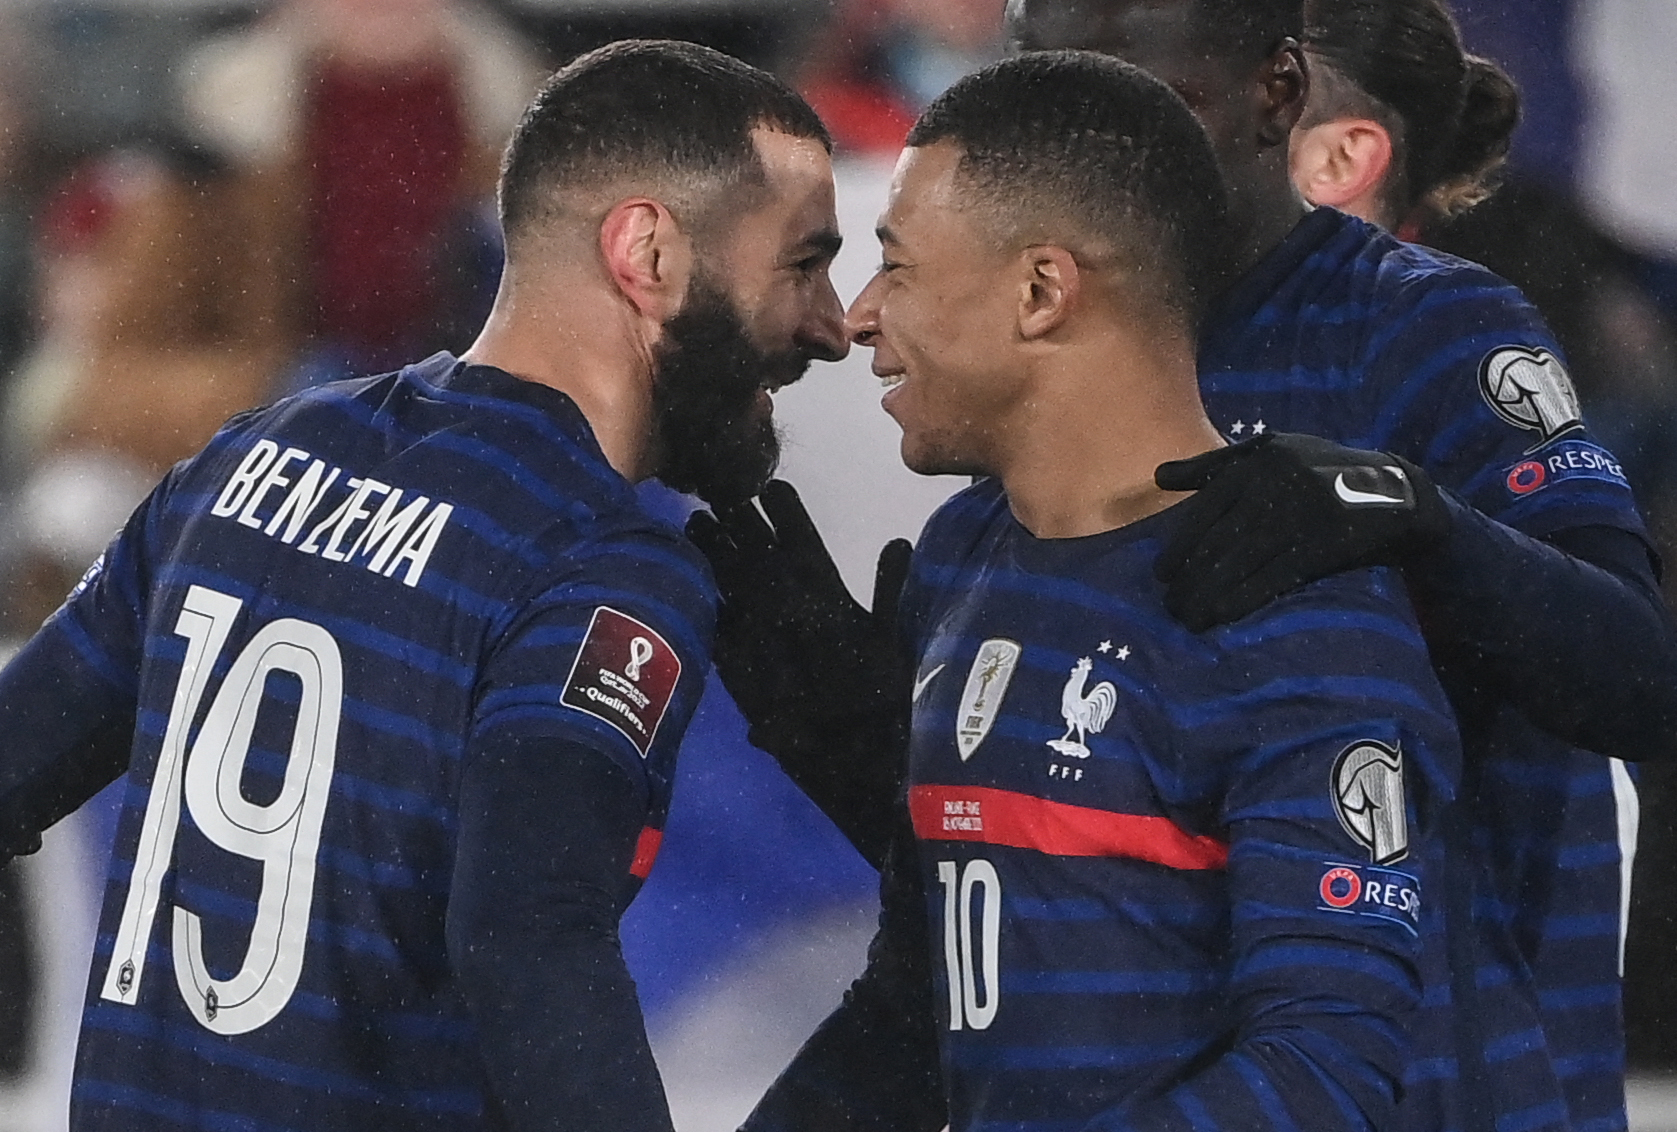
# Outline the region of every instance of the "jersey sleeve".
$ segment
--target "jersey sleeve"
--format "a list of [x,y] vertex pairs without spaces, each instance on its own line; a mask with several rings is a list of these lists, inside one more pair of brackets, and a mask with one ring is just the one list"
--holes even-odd
[[588,541],[565,551],[565,568],[552,584],[523,602],[492,646],[481,671],[471,744],[483,747],[490,737],[558,739],[596,748],[618,763],[647,799],[667,796],[677,747],[701,695],[708,669],[715,614],[714,588],[702,559],[675,536],[649,531],[630,531]]
[[9,738],[0,757],[0,857],[32,849],[40,833],[84,803],[126,769],[134,729],[147,600],[154,570],[153,551],[160,537],[171,481],[165,480],[132,515],[102,556],[90,567],[61,606],[0,673],[0,727]]
[[1581,525],[1617,527],[1647,537],[1621,465],[1589,432],[1560,347],[1536,310],[1514,287],[1481,269],[1460,263],[1451,270],[1420,276],[1399,289],[1365,344],[1364,367],[1377,410],[1368,446],[1405,455],[1482,513],[1536,538]]
[[1451,719],[1417,632],[1387,577],[1371,592],[1367,571],[1318,584],[1273,604],[1265,614],[1223,631],[1224,667],[1240,676],[1224,697],[1191,712],[1198,752],[1206,741],[1227,752],[1215,790],[1229,847],[1232,1042],[1220,1056],[1165,1094],[1094,1121],[1091,1128],[1216,1130],[1279,1128],[1360,1129],[1394,1126],[1402,1076],[1410,1056],[1406,1027],[1421,997],[1422,901],[1437,872],[1436,815],[1449,797],[1458,759]]
[[549,739],[512,739],[497,731],[494,747],[471,753],[462,772],[457,854],[448,903],[446,941],[459,989],[477,1024],[479,1050],[498,1105],[510,1129],[555,1132],[607,1128],[631,1132],[669,1132],[667,1107],[619,940],[618,922],[636,884],[631,879],[643,804],[631,782],[616,766],[587,746]]

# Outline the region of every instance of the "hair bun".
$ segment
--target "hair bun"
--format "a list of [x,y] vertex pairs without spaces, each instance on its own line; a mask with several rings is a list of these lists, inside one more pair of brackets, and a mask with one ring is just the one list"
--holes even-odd
[[1520,119],[1520,94],[1511,77],[1492,60],[1466,54],[1463,105],[1459,126],[1449,146],[1437,156],[1437,183],[1425,196],[1426,205],[1445,218],[1460,212],[1488,197],[1495,190],[1498,172],[1508,154],[1512,134]]

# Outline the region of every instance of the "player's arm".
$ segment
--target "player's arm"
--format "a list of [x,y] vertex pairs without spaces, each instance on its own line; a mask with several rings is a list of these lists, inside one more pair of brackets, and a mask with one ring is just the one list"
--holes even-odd
[[898,539],[881,552],[872,610],[864,610],[851,596],[793,487],[773,480],[760,497],[766,519],[750,503],[694,514],[687,533],[710,561],[721,596],[714,664],[749,725],[749,741],[772,755],[796,785],[819,806],[873,866],[881,865],[890,836],[889,816],[903,766],[911,675],[901,662],[895,629],[896,603],[907,569],[910,545]]
[[88,663],[67,627],[56,617],[40,630],[0,673],[0,735],[7,736],[0,747],[0,861],[39,849],[41,834],[122,774],[129,760],[135,715],[132,690],[111,681]]
[[1459,664],[1549,733],[1599,753],[1635,761],[1677,758],[1677,631],[1659,593],[1646,546],[1637,536],[1610,526],[1582,526],[1555,531],[1544,539],[1534,539],[1446,496],[1453,517],[1449,535],[1431,552],[1404,562],[1403,570],[1429,640],[1442,658]]
[[664,1130],[672,1127],[662,1086],[648,1043],[637,996],[621,952],[617,925],[631,893],[631,867],[646,811],[642,793],[606,751],[567,738],[503,737],[470,752],[462,772],[458,856],[449,899],[447,939],[451,964],[477,1027],[482,1058],[498,1106],[513,1129]]
[[767,1092],[742,1127],[742,1132],[936,1132],[947,1124],[934,1019],[926,910],[912,834],[904,817],[897,824],[881,876],[881,914],[864,973],[849,988],[840,1007],[822,1023]]
[[[1412,1054],[1407,1031],[1420,1000],[1420,906],[1443,881],[1426,870],[1437,861],[1432,819],[1448,799],[1458,762],[1454,725],[1415,629],[1390,604],[1313,605],[1289,599],[1251,633],[1250,657],[1229,654],[1237,669],[1260,676],[1222,709],[1215,701],[1196,711],[1196,727],[1224,730],[1238,754],[1225,772],[1221,816],[1227,832],[1231,962],[1227,999],[1233,1010],[1228,1045],[1168,1092],[1104,1113],[1087,1125],[1092,1131],[1215,1132],[1284,1127],[1313,1131],[1394,1129],[1403,1074]],[[1359,814],[1367,814],[1366,837],[1355,838],[1334,812],[1339,779],[1352,781]],[[1407,804],[1405,821],[1395,825],[1378,820],[1397,797]]]
[[648,871],[665,816],[677,749],[703,689],[713,610],[703,563],[671,533],[631,529],[553,548],[553,576],[499,628],[478,673],[474,721],[461,771],[459,835],[446,924],[449,959],[476,1026],[483,1062],[497,1107],[513,1129],[666,1132],[671,1122],[634,987],[621,955],[618,921]]
[[[1670,737],[1677,732],[1677,634],[1661,599],[1646,543],[1637,534],[1602,523],[1565,528],[1536,539],[1485,515],[1437,485],[1422,468],[1394,454],[1351,449],[1313,436],[1276,434],[1159,469],[1160,484],[1178,490],[1204,489],[1184,507],[1185,521],[1158,563],[1172,610],[1196,631],[1239,618],[1309,580],[1372,562],[1399,565],[1409,585],[1431,644],[1461,667],[1471,682],[1518,706],[1535,723],[1563,739],[1605,754],[1635,760],[1677,755]],[[1392,504],[1341,501],[1339,483],[1362,495],[1388,495]]]
[[171,481],[166,479],[133,514],[102,557],[94,564],[61,606],[0,672],[0,808],[0,860],[39,848],[41,833],[84,803],[126,770],[133,738],[145,608],[152,575],[149,547],[157,541]]
[[[1521,709],[1533,722],[1577,746],[1628,759],[1670,757],[1677,710],[1677,632],[1659,597],[1655,566],[1621,471],[1577,424],[1563,428],[1571,389],[1542,321],[1511,287],[1479,274],[1454,292],[1412,295],[1413,310],[1393,312],[1365,361],[1366,379],[1384,407],[1379,428],[1403,452],[1354,449],[1309,436],[1272,436],[1159,468],[1158,480],[1165,488],[1199,491],[1157,566],[1171,610],[1195,629],[1237,619],[1304,582],[1352,567],[1378,563],[1401,566],[1434,649],[1451,660],[1459,679]],[[1494,408],[1506,391],[1494,383],[1509,360],[1527,385],[1550,385],[1540,410],[1525,402]]]

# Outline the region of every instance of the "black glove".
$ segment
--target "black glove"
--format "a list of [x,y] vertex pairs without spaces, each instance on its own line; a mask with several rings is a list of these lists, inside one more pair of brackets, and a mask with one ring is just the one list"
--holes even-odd
[[877,867],[889,838],[890,808],[902,771],[912,676],[896,640],[896,605],[907,572],[911,546],[903,539],[888,543],[881,552],[871,612],[853,599],[792,485],[771,480],[760,496],[763,514],[749,503],[718,507],[714,516],[700,511],[691,517],[686,533],[710,561],[721,597],[714,656],[718,673],[748,721],[751,742],[774,756],[794,781]]
[[7,832],[4,836],[0,836],[0,866],[4,865],[14,858],[29,855],[39,851],[42,847],[42,836],[39,832],[17,830]]
[[1179,524],[1155,564],[1155,576],[1167,585],[1165,603],[1170,612],[1195,633],[1246,616],[1275,598],[1310,581],[1350,569],[1379,564],[1394,565],[1444,538],[1451,518],[1438,489],[1419,467],[1396,455],[1349,448],[1311,435],[1272,433],[1250,441],[1158,466],[1154,481],[1165,490],[1198,492],[1181,506]]

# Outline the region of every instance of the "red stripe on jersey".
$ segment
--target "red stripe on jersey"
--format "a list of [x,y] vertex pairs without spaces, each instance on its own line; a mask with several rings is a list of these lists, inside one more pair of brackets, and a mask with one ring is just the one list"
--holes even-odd
[[649,826],[643,828],[638,838],[633,859],[630,866],[630,874],[644,881],[649,875],[660,848],[663,835],[663,831]]
[[1056,802],[1024,794],[990,788],[923,785],[910,789],[909,802],[915,833],[921,840],[968,841],[1030,849],[1057,856],[1130,858],[1186,870],[1225,868],[1229,846],[1213,838],[1190,834],[1165,817],[1117,813]]

